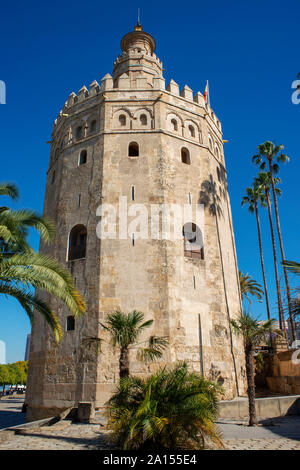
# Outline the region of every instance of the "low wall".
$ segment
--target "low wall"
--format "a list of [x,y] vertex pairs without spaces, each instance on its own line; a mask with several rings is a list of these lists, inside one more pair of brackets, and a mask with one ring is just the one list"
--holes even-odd
[[266,382],[268,387],[270,391],[275,392],[287,394],[300,394],[300,363],[297,364],[295,360],[291,359],[296,350],[288,350],[290,351],[285,351],[274,354],[273,359],[273,364],[272,371],[271,375],[266,377]]
[[[255,399],[256,409],[257,418],[271,418],[288,415],[300,415],[300,396],[288,396],[284,397],[271,397]],[[237,399],[226,401],[221,401],[219,404],[219,417],[223,418],[240,419],[249,417],[249,408],[248,399],[244,398]]]

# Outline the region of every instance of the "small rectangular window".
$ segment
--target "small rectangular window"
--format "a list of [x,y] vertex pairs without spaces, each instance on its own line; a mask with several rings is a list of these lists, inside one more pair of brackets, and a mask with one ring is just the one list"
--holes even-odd
[[75,317],[73,316],[68,316],[67,319],[67,331],[71,331],[75,330]]

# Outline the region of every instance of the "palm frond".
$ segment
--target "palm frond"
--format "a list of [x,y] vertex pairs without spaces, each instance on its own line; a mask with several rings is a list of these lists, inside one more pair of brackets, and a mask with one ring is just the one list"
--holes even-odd
[[12,183],[1,183],[0,186],[0,196],[8,196],[12,199],[14,200],[18,198],[19,197],[19,193],[18,189],[16,185]]

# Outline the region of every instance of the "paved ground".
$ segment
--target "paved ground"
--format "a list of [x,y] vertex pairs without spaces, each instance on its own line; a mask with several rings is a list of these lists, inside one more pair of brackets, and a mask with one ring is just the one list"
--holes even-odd
[[26,418],[25,414],[20,412],[25,398],[13,398],[3,397],[0,401],[0,429],[8,427],[14,426],[25,423]]
[[300,416],[287,416],[282,418],[268,419],[261,421],[259,426],[249,427],[246,421],[231,421],[228,419],[219,420],[218,425],[223,433],[223,441],[226,447],[233,450],[273,450],[277,449],[288,450],[300,450]]
[[[52,426],[46,426],[24,430],[19,434],[14,434],[9,431],[0,431],[0,451],[5,449],[9,450],[67,450],[71,449],[82,450],[96,449],[100,450],[108,448],[105,430],[97,424],[73,424],[69,421],[62,421]],[[251,428],[246,425],[246,422],[226,419],[220,419],[217,423],[223,434],[223,441],[227,449],[236,450],[300,450],[300,415],[266,420],[260,426]],[[20,412],[23,402],[22,398],[0,399],[0,429],[25,423],[25,415]]]

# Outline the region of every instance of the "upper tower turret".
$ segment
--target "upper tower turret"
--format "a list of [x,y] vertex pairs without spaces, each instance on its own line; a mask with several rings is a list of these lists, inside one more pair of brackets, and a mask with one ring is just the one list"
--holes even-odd
[[162,77],[162,63],[154,53],[156,46],[154,38],[148,33],[143,30],[141,24],[138,22],[133,31],[129,32],[122,38],[121,43],[122,54],[115,60],[113,71],[113,76],[115,83],[120,76],[125,73],[130,77],[131,81],[135,80],[137,76],[145,76],[151,79],[154,77]]

